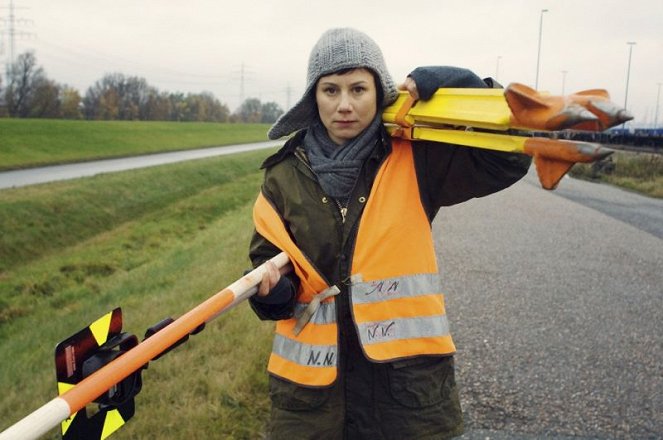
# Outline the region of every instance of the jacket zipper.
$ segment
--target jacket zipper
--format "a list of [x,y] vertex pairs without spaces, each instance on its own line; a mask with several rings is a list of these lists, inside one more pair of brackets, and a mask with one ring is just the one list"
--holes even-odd
[[342,223],[344,224],[346,219],[347,211],[347,207],[343,207],[341,203],[336,199],[333,199],[338,207],[342,218]]
[[[315,177],[316,175],[314,171],[308,162],[305,157],[302,156],[303,153],[299,149],[295,150],[295,155],[309,170]],[[347,207],[343,207],[341,203],[336,199],[332,198],[337,206],[338,207],[342,222],[344,224],[346,220],[347,211]]]

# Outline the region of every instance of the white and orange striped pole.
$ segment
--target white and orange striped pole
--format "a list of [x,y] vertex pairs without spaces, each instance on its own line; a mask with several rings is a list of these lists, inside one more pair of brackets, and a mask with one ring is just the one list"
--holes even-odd
[[[113,386],[144,366],[175,343],[192,332],[202,324],[209,322],[256,293],[259,284],[265,271],[264,264],[257,268],[217,293],[153,335],[86,378],[64,393],[52,400],[0,433],[0,440],[36,439],[76,413]],[[270,259],[283,274],[290,270],[290,260],[284,252]]]

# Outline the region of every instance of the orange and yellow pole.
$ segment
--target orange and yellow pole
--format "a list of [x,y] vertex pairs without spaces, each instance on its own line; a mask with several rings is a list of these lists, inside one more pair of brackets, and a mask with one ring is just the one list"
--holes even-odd
[[[113,386],[144,366],[175,343],[192,332],[201,325],[210,321],[255,294],[265,271],[264,264],[241,278],[189,311],[167,326],[86,378],[71,388],[11,426],[0,434],[0,440],[19,439],[36,439],[73,415]],[[271,260],[283,274],[289,270],[289,259],[285,253],[280,253]]]

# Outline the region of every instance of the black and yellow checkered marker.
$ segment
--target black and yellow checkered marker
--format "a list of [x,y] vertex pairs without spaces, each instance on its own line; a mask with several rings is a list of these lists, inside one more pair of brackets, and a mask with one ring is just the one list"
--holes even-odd
[[[137,337],[122,332],[122,314],[120,308],[116,308],[73,335],[58,344],[55,350],[55,357],[58,394],[61,395],[73,388],[91,374],[115,358],[137,345]],[[96,398],[93,402],[72,415],[61,423],[62,439],[105,439],[117,430],[134,415],[134,397],[141,387],[140,371],[127,378]]]

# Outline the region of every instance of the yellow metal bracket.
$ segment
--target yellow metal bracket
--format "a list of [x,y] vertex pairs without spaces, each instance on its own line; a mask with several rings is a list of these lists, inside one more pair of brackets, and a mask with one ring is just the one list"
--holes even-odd
[[[412,140],[423,140],[505,152],[528,154],[533,157],[542,187],[553,190],[565,174],[576,162],[593,162],[609,155],[613,152],[602,145],[529,136],[524,131],[553,131],[569,128],[597,131],[622,123],[633,118],[628,113],[610,101],[608,93],[603,90],[588,90],[564,97],[543,94],[521,84],[512,84],[506,89],[439,89],[428,101],[416,101],[407,92],[401,92],[395,102],[384,110],[383,119],[391,136]],[[508,134],[508,130],[519,130],[519,135]]]

